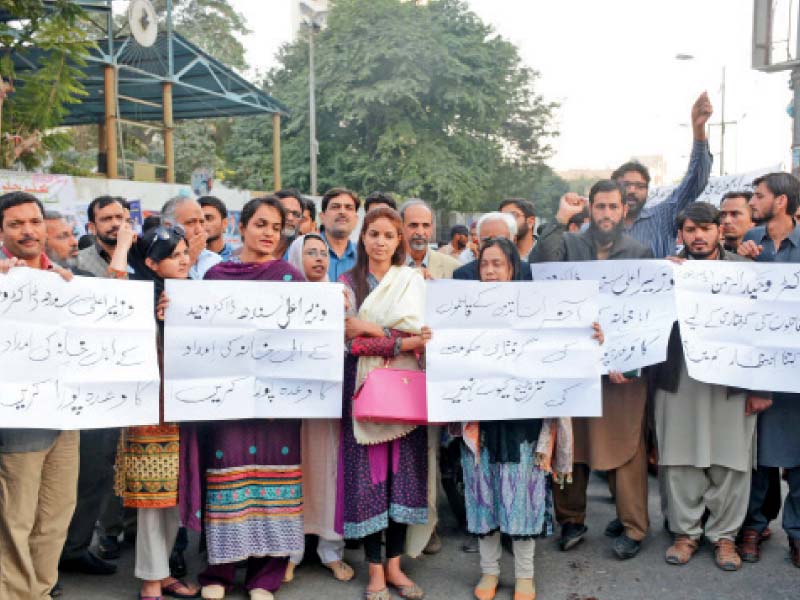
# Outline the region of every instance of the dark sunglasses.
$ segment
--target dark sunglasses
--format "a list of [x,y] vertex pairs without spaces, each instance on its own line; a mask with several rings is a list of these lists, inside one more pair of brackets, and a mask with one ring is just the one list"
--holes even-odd
[[166,241],[170,240],[173,234],[181,238],[185,238],[185,229],[180,225],[177,224],[171,227],[159,226],[154,233],[153,238],[147,248],[146,255],[149,255],[157,241]]

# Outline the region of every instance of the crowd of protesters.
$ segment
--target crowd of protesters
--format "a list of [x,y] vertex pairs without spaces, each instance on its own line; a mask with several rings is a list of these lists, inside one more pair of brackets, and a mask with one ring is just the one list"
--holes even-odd
[[[534,600],[534,541],[560,530],[558,546],[568,552],[586,535],[587,486],[591,470],[605,471],[616,506],[616,517],[605,529],[615,556],[624,561],[636,557],[650,529],[647,482],[649,457],[656,455],[663,519],[674,540],[664,554],[668,564],[687,564],[705,537],[713,544],[716,565],[727,572],[756,561],[781,506],[793,564],[800,568],[800,399],[795,395],[712,385],[690,379],[677,326],[672,330],[666,362],[647,369],[602,377],[602,417],[469,422],[442,427],[362,422],[352,418],[353,396],[370,372],[390,361],[401,369],[424,370],[424,350],[433,333],[424,323],[425,280],[450,278],[492,282],[531,280],[532,262],[668,258],[672,260],[800,262],[800,182],[788,173],[771,173],[753,181],[753,190],[726,193],[718,207],[696,200],[708,182],[712,162],[705,130],[712,108],[705,93],[692,107],[693,145],[687,174],[666,200],[649,205],[650,174],[643,165],[630,161],[592,187],[587,199],[572,193],[561,198],[555,220],[538,227],[533,202],[509,198],[470,224],[451,227],[449,242],[434,250],[435,212],[424,199],[409,199],[399,205],[390,194],[375,193],[365,198],[360,232],[354,236],[363,202],[355,192],[339,187],[325,192],[320,207],[291,188],[247,202],[239,217],[240,248],[225,241],[229,209],[215,196],[173,198],[135,235],[126,200],[112,195],[95,198],[88,207],[88,241],[81,247],[65,217],[45,210],[35,197],[18,191],[0,196],[1,274],[20,267],[47,270],[67,280],[76,276],[153,281],[157,338],[153,344],[163,370],[163,319],[170,300],[164,292],[167,279],[340,282],[344,284],[346,354],[341,419],[242,420],[75,431],[0,428],[0,599],[39,599],[59,595],[58,571],[113,575],[123,538],[135,538],[135,576],[141,580],[140,598],[223,598],[235,587],[237,568],[245,568],[244,586],[253,600],[270,600],[281,585],[293,582],[309,536],[315,536],[318,556],[337,581],[351,581],[355,570],[343,559],[346,541],[359,541],[368,564],[366,599],[423,598],[425,593],[403,570],[401,558],[441,550],[437,529],[438,456],[442,438],[460,438],[467,530],[478,540],[464,549],[478,552],[475,598],[490,600],[498,593],[502,533],[512,538],[516,600]],[[207,565],[194,584],[186,578],[187,528],[200,531]],[[605,334],[596,324],[591,337],[601,344]],[[790,489],[782,502],[781,478]]]

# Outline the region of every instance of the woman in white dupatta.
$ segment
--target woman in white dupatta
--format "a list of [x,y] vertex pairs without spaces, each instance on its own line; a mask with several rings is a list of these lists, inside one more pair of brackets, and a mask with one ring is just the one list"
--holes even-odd
[[[334,577],[340,581],[348,581],[354,577],[353,568],[343,560],[344,540],[341,533],[336,531],[335,519],[337,503],[343,496],[338,476],[340,436],[340,419],[307,419],[302,422],[301,437],[304,499],[304,534],[318,536],[317,552],[322,564],[331,570]],[[324,239],[317,234],[311,233],[294,239],[288,250],[288,262],[306,275],[307,282],[328,282],[329,251]],[[302,562],[304,550],[290,555],[284,579],[285,584],[293,580],[295,567]]]
[[[400,216],[394,210],[382,207],[371,210],[365,217],[359,241],[356,266],[339,280],[346,285],[347,309],[346,326],[347,350],[344,379],[341,460],[341,471],[348,500],[337,513],[346,539],[363,539],[366,557],[369,564],[369,580],[365,594],[366,600],[390,600],[389,585],[403,598],[421,599],[425,594],[401,569],[400,558],[404,551],[407,525],[427,524],[428,445],[426,428],[412,425],[357,422],[352,419],[352,395],[362,384],[371,370],[381,367],[390,359],[393,367],[419,370],[419,356],[430,337],[430,330],[423,326],[425,285],[420,274],[406,266]],[[386,537],[386,560],[382,556],[381,538]]]

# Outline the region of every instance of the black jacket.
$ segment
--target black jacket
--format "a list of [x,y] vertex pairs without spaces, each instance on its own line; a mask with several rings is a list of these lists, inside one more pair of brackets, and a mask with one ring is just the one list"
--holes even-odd
[[[596,246],[594,243],[591,228],[579,233],[567,233],[565,227],[559,223],[549,223],[543,229],[540,235],[539,240],[533,250],[534,258],[533,262],[569,262],[597,260]],[[651,249],[645,246],[627,234],[622,234],[612,247],[609,256],[609,260],[632,259],[650,259],[654,257]]]

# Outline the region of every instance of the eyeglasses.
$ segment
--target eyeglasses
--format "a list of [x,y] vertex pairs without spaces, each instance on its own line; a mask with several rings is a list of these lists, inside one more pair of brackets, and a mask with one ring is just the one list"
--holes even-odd
[[304,251],[304,255],[309,257],[316,258],[328,258],[329,254],[327,250],[312,249]]
[[296,211],[288,210],[286,211],[285,211],[287,216],[291,216],[297,219],[299,219],[303,216],[301,211]]
[[625,189],[632,188],[640,191],[648,189],[648,184],[644,182],[634,182],[620,181],[621,184]]
[[180,225],[176,224],[170,228],[160,226],[155,230],[153,238],[147,248],[146,254],[149,255],[154,246],[157,241],[168,241],[173,234],[181,238],[185,238],[185,229]]

